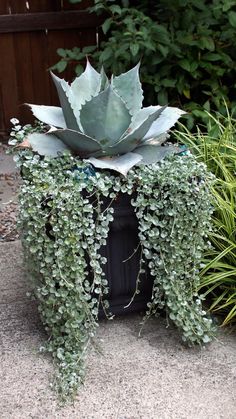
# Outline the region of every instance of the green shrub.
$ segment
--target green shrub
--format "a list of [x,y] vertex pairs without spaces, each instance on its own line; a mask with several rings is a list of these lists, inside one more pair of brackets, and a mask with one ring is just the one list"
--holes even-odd
[[77,74],[82,71],[82,64],[86,54],[91,55],[98,68],[102,63],[106,70],[116,74],[129,69],[141,59],[141,78],[145,88],[145,96],[148,104],[158,101],[160,105],[168,103],[192,111],[192,115],[188,117],[188,125],[192,128],[194,118],[201,118],[203,122],[207,120],[207,114],[203,112],[203,108],[208,111],[216,109],[224,113],[224,98],[232,109],[236,109],[236,91],[235,87],[236,73],[235,65],[236,55],[235,49],[236,29],[236,3],[232,0],[179,0],[124,1],[94,0],[94,6],[89,9],[99,13],[105,13],[106,17],[102,26],[105,37],[98,48],[93,46],[82,49],[76,47],[71,50],[59,49],[58,53],[61,57],[61,61],[54,66],[59,72],[64,70],[68,63],[74,63]]
[[[236,121],[229,116],[225,118],[223,116],[217,118],[208,114],[209,118],[208,133],[203,133],[199,130],[197,134],[194,135],[186,131],[181,133],[176,134],[178,139],[189,145],[190,148],[198,160],[205,163],[210,171],[215,175],[216,179],[212,187],[213,207],[214,205],[213,225],[214,229],[210,234],[210,239],[212,243],[212,248],[205,253],[204,262],[205,266],[201,272],[201,286],[205,291],[205,295],[210,295],[212,299],[211,309],[216,312],[224,315],[223,326],[236,320]],[[212,136],[209,132],[215,133]]]

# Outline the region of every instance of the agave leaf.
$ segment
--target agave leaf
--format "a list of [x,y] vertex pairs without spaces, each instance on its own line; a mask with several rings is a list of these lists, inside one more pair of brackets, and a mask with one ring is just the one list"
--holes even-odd
[[155,137],[152,138],[142,141],[143,146],[144,145],[154,145],[158,146],[163,144],[170,136],[167,132]]
[[27,140],[28,140],[33,150],[44,156],[57,157],[59,152],[60,154],[69,148],[59,139],[54,135],[50,134],[36,133],[32,133],[27,136]]
[[[55,85],[57,89],[58,94],[64,117],[66,124],[66,125],[69,129],[81,131],[81,130],[74,114],[70,101],[72,101],[72,94],[69,89],[70,89],[70,87],[66,81],[62,79],[59,78],[51,72],[52,77]],[[70,94],[70,98],[69,100],[69,96]]]
[[99,159],[97,159],[93,157],[91,157],[87,160],[86,161],[90,163],[95,167],[97,168],[114,170],[120,173],[125,176],[126,176],[129,170],[136,164],[142,160],[141,156],[135,153],[128,153],[124,155],[117,157],[112,157],[110,158],[106,157]]
[[149,138],[156,137],[164,133],[170,129],[178,120],[182,115],[186,113],[186,112],[174,107],[166,107],[165,109],[160,116],[152,125],[146,134],[144,138],[144,140]]
[[113,145],[120,138],[124,131],[126,131],[131,121],[131,116],[122,100],[113,90],[110,85],[106,90],[100,93],[84,105],[82,107],[80,113],[80,120],[84,130],[89,136],[98,140],[101,144],[102,148],[106,149],[109,145]]
[[62,142],[82,158],[87,157],[101,150],[101,147],[99,143],[95,140],[84,134],[77,131],[69,130],[70,129],[67,129],[63,130],[54,130],[52,134],[59,138]]
[[105,72],[103,67],[101,68],[100,77],[101,75],[100,91],[102,91],[106,89],[109,85],[109,81],[107,76]]
[[[93,68],[88,59],[85,71],[81,75],[75,79],[71,85],[69,95],[69,99],[78,123],[80,126],[80,110],[83,105],[93,97],[99,93],[101,86],[102,80],[102,76]],[[103,80],[104,82],[104,77]]]
[[143,96],[143,92],[140,81],[139,76],[139,72],[140,62],[135,67],[127,72],[113,78],[112,85],[116,93],[122,98],[126,105],[129,110],[130,114],[133,115],[142,107]]
[[62,110],[60,107],[50,106],[27,104],[31,109],[32,112],[37,119],[45,123],[46,124],[54,126],[60,128],[66,128],[66,125]]
[[134,150],[137,146],[141,144],[143,138],[149,129],[152,124],[161,114],[166,107],[162,107],[156,106],[158,107],[154,107],[144,108],[137,113],[137,116],[135,116],[135,120],[133,121],[128,129],[129,133],[123,136],[113,147],[108,149],[109,154],[122,154]]
[[142,156],[142,160],[137,164],[139,165],[145,165],[152,164],[158,162],[168,155],[178,153],[180,152],[180,149],[174,145],[166,146],[146,145],[145,145],[138,147],[135,151],[135,153],[140,154],[138,155]]

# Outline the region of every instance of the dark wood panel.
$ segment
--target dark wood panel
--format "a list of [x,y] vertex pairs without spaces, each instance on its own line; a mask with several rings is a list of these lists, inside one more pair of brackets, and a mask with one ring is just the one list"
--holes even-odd
[[0,79],[1,101],[0,106],[1,120],[3,121],[4,125],[0,127],[1,130],[3,130],[10,126],[10,119],[15,116],[19,115],[17,92],[16,69],[15,51],[14,48],[13,35],[2,35],[0,38],[0,50],[1,56],[5,58],[1,60],[0,71]]
[[26,123],[31,116],[31,112],[29,111],[28,107],[24,105],[25,102],[34,103],[34,95],[33,72],[33,64],[32,60],[30,38],[31,34],[27,33],[20,33],[14,36],[15,54],[17,65],[16,73],[17,81],[17,85],[19,112],[20,120]]
[[43,30],[47,29],[50,30],[54,29],[85,28],[94,27],[102,22],[103,18],[83,11],[66,11],[64,12],[34,13],[15,14],[9,15],[0,15],[0,33],[9,33],[30,31]]

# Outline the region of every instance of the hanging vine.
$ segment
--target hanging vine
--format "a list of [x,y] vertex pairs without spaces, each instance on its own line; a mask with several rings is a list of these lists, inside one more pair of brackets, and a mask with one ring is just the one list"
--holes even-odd
[[[107,299],[108,284],[103,271],[103,266],[107,261],[100,251],[105,244],[113,217],[113,203],[117,196],[124,193],[129,194],[138,220],[141,251],[140,272],[148,264],[153,280],[152,296],[144,320],[158,313],[158,310],[165,308],[168,315],[182,333],[182,339],[190,345],[206,343],[213,339],[214,331],[213,323],[202,307],[202,299],[197,292],[199,280],[198,272],[203,251],[208,244],[207,237],[210,227],[211,207],[209,197],[209,188],[212,178],[207,172],[205,166],[196,162],[192,156],[171,156],[156,164],[132,169],[126,178],[107,171],[95,171],[91,166],[66,153],[58,159],[42,158],[28,151],[21,151],[16,157],[17,163],[21,170],[23,181],[19,198],[20,206],[19,227],[22,233],[22,240],[26,262],[33,282],[33,292],[39,303],[39,311],[49,338],[43,349],[51,353],[57,365],[55,387],[64,400],[73,396],[84,379],[86,354],[94,338],[98,324],[98,316],[99,308],[103,308],[107,316],[112,316]],[[138,292],[139,280],[138,275],[136,292]]]

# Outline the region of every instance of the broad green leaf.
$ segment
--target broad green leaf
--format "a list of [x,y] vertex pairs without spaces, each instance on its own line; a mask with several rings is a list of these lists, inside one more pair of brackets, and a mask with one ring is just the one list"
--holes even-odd
[[117,157],[112,157],[110,158],[106,157],[99,159],[92,157],[87,160],[86,161],[90,163],[95,167],[97,168],[114,170],[120,173],[125,176],[126,176],[129,170],[135,165],[142,160],[141,156],[135,153],[128,153],[124,155]]
[[35,117],[46,124],[54,126],[60,128],[66,128],[66,125],[62,110],[62,108],[53,106],[35,105],[31,104],[27,104],[31,109]]
[[69,90],[70,88],[68,84],[65,80],[59,78],[51,72],[51,75],[56,86],[59,98],[63,113],[67,128],[76,130],[80,130],[80,129],[73,111],[69,98]]
[[133,116],[137,111],[141,109],[142,105],[143,97],[143,92],[140,81],[139,76],[139,72],[140,62],[135,67],[127,72],[115,77],[112,81],[112,85],[117,94],[122,98],[129,110]]
[[33,150],[44,156],[57,157],[59,152],[60,154],[69,148],[59,139],[54,135],[50,134],[34,133],[27,135],[27,140],[28,140]]
[[230,24],[235,28],[236,28],[236,12],[234,11],[230,11],[228,15]]
[[140,165],[145,165],[152,164],[158,162],[168,155],[173,154],[180,152],[180,148],[173,146],[162,146],[148,145],[144,145],[135,149],[135,153],[140,154],[138,155],[142,156],[142,160],[137,164]]
[[110,150],[113,154],[121,154],[125,153],[129,151],[133,151],[138,145],[142,143],[143,138],[148,131],[153,122],[159,117],[165,108],[157,106],[149,106],[151,107],[141,109],[136,115],[128,129],[128,134],[124,135],[118,143],[113,146]]
[[186,113],[186,112],[174,107],[166,107],[163,111],[160,116],[151,126],[149,130],[145,136],[144,139],[154,138],[157,137],[166,132],[175,124],[182,115]]
[[81,157],[87,157],[94,153],[99,151],[100,150],[101,150],[100,144],[95,140],[84,134],[77,131],[69,130],[70,129],[67,129],[63,130],[55,130],[53,131],[53,135],[54,135],[60,139],[68,148],[72,150]]
[[118,141],[124,131],[126,131],[131,121],[131,116],[123,101],[113,90],[110,85],[106,90],[101,93],[82,106],[80,113],[80,118],[82,126],[87,135],[100,141],[101,144],[104,149]]

